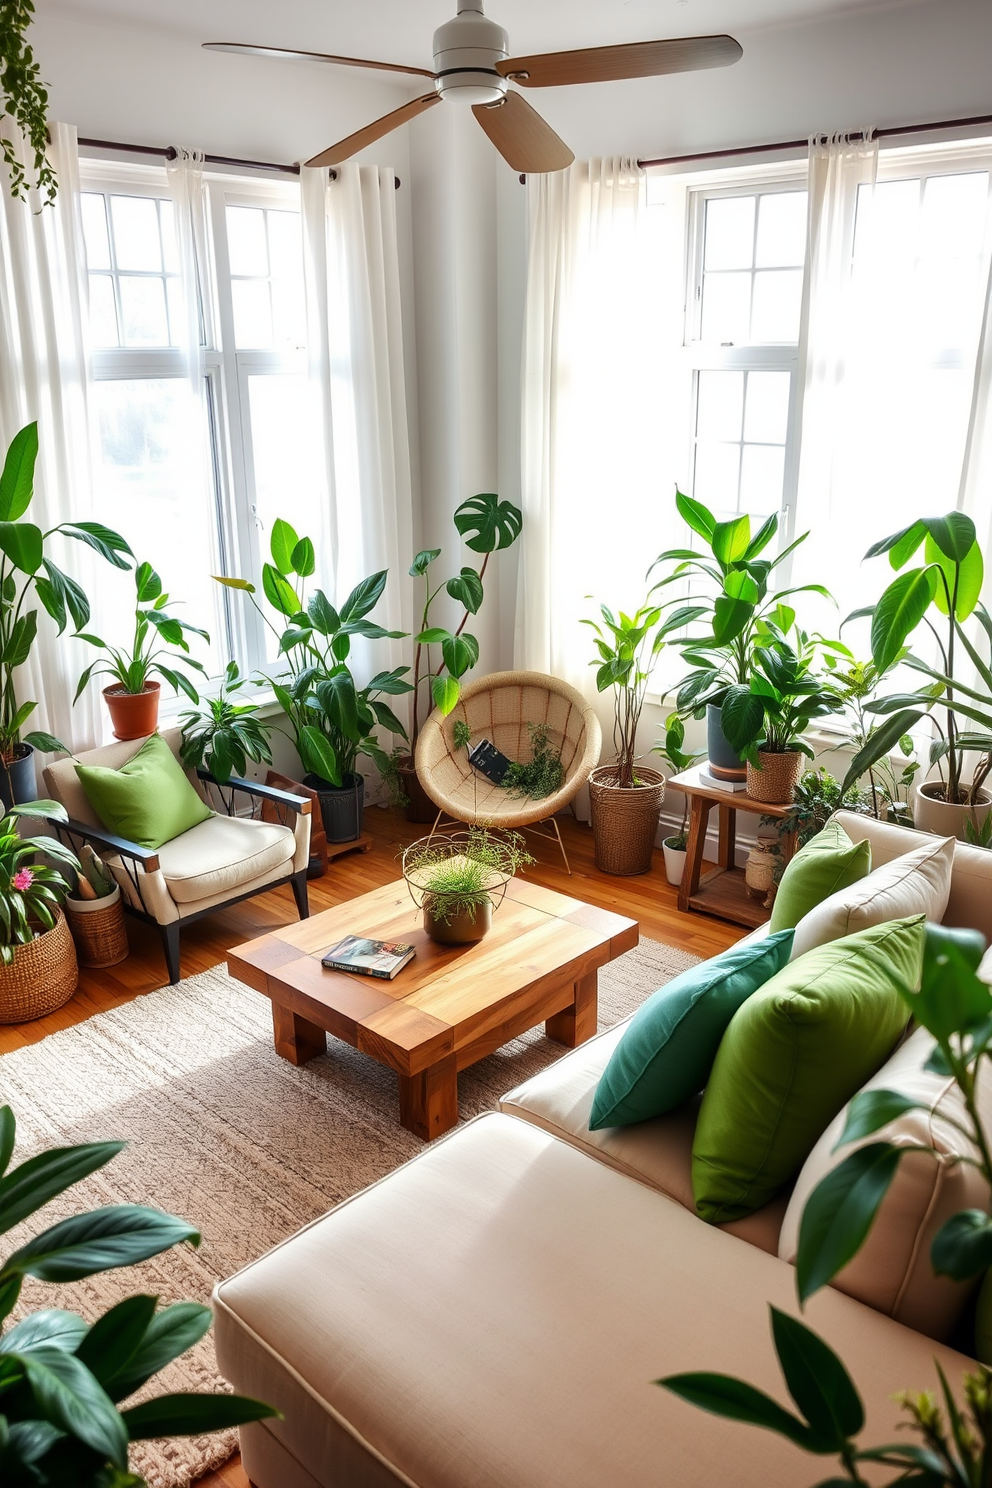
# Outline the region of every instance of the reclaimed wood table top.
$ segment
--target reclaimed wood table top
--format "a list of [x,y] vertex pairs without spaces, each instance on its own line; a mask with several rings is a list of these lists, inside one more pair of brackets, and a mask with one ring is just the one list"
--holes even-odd
[[[588,976],[638,943],[638,922],[517,877],[509,883],[504,901],[494,912],[492,928],[481,941],[469,946],[441,946],[428,937],[403,879],[239,946],[228,954],[230,974],[290,1010],[409,1077],[454,1053],[460,1069],[489,1050],[502,1025],[517,1022],[529,1008],[538,1009],[552,991]],[[320,957],[346,934],[414,944],[417,956],[392,981],[324,969]]]
[[743,791],[732,792],[700,779],[701,766],[695,766],[682,773],[673,776],[667,784],[691,797],[703,797],[712,805],[720,805],[732,810],[740,810],[762,814],[773,818],[782,819],[794,811],[794,804],[776,804],[760,801]]

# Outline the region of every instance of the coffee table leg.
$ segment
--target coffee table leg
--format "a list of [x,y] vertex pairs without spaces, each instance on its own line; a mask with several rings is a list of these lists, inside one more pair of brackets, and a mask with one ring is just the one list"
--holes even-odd
[[597,1033],[598,1015],[598,980],[595,972],[575,982],[575,994],[573,1003],[560,1012],[545,1021],[545,1032],[548,1037],[569,1047],[575,1047],[593,1037]]
[[450,1055],[412,1077],[399,1074],[400,1123],[422,1139],[430,1141],[456,1126],[458,1118],[457,1067],[455,1055]]
[[326,1052],[326,1034],[323,1028],[303,1018],[289,1009],[274,1002],[272,1006],[274,1037],[276,1052],[296,1066]]

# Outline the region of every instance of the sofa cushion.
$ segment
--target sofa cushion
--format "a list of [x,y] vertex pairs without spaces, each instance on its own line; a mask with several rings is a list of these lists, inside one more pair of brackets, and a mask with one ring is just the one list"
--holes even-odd
[[770,925],[772,932],[797,926],[804,915],[832,894],[866,876],[871,868],[871,845],[867,842],[853,842],[839,822],[831,818],[822,830],[793,857],[786,867],[773,904]]
[[153,851],[213,815],[204,800],[198,795],[166,741],[154,733],[120,769],[113,769],[98,765],[76,764],[76,773],[91,804],[104,826],[117,835]]
[[590,1128],[633,1124],[672,1110],[704,1087],[721,1039],[734,1013],[750,995],[788,962],[794,931],[786,930],[750,944],[735,946],[680,973],[649,997],[632,1018],[611,1057],[596,1090],[590,1117]]
[[295,850],[295,836],[291,829],[283,825],[217,814],[167,843],[159,851],[160,866],[170,894],[177,903],[189,903],[242,888],[284,864],[288,874]]
[[711,1223],[738,1218],[766,1204],[797,1172],[828,1122],[889,1055],[910,1014],[898,991],[899,979],[914,988],[919,983],[926,919],[921,915],[875,927],[813,950],[787,966],[742,1005],[723,1037],[701,1105],[693,1146],[692,1177],[697,1212]]
[[[236,1390],[274,1403],[284,1416],[265,1425],[319,1484],[382,1483],[382,1467],[416,1488],[656,1488],[663,1482],[683,1488],[793,1488],[814,1478],[818,1464],[777,1435],[705,1415],[650,1383],[677,1370],[729,1371],[782,1398],[783,1388],[769,1334],[768,1302],[796,1314],[793,1269],[780,1260],[703,1225],[686,1210],[521,1121],[489,1113],[454,1133],[225,1282],[215,1292],[217,1357]],[[849,1364],[867,1407],[866,1442],[891,1441],[899,1417],[892,1391],[934,1385],[933,1354],[955,1381],[969,1361],[828,1288],[807,1307],[808,1321]],[[340,1458],[342,1428],[370,1461],[367,1477]]]
[[929,921],[940,923],[948,902],[956,839],[927,836],[914,850],[876,868],[865,877],[833,894],[805,915],[796,928],[792,954],[794,959],[817,946],[888,920],[923,913]]
[[[779,1255],[794,1264],[803,1210],[814,1188],[852,1152],[865,1143],[885,1140],[902,1147],[921,1143],[933,1147],[936,1156],[913,1152],[905,1154],[862,1248],[831,1284],[844,1292],[934,1338],[948,1338],[974,1286],[935,1276],[930,1260],[931,1241],[948,1218],[961,1209],[988,1208],[989,1188],[974,1166],[949,1161],[953,1156],[978,1157],[976,1148],[951,1122],[968,1123],[962,1094],[953,1079],[927,1071],[924,1066],[936,1042],[926,1030],[919,1027],[862,1088],[892,1090],[926,1103],[924,1109],[909,1111],[870,1136],[834,1151],[846,1121],[846,1106],[827,1127],[799,1173],[780,1236]],[[978,1108],[987,1128],[992,1121],[992,1083],[984,1063],[977,1089]]]

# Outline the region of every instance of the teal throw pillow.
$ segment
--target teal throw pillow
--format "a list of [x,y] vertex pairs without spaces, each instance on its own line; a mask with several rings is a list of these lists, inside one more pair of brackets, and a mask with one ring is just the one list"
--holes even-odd
[[867,840],[855,844],[839,823],[833,819],[793,857],[785,869],[773,905],[769,928],[774,932],[796,926],[803,917],[834,893],[851,885],[871,872],[871,846]]
[[213,813],[194,789],[180,764],[164,739],[157,734],[151,736],[122,768],[117,770],[95,765],[76,764],[76,772],[89,801],[100,820],[110,831],[149,850],[154,850],[209,818]]
[[598,1083],[589,1123],[590,1129],[633,1124],[670,1111],[704,1087],[725,1029],[742,1003],[789,962],[794,932],[789,929],[759,940],[739,945],[678,975],[648,998],[632,1019]]

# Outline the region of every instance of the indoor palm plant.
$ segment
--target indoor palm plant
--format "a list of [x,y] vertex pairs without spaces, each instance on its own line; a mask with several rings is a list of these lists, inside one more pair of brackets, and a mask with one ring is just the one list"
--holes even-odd
[[[143,1488],[144,1479],[129,1470],[129,1444],[145,1439],[213,1432],[278,1414],[258,1401],[231,1394],[169,1393],[127,1405],[128,1400],[162,1369],[198,1342],[211,1326],[210,1308],[185,1301],[159,1309],[157,1297],[138,1294],[126,1298],[89,1324],[77,1313],[54,1308],[34,1311],[5,1327],[16,1305],[24,1277],[62,1284],[139,1263],[182,1243],[198,1246],[201,1237],[192,1225],[161,1211],[136,1205],[112,1205],[69,1217],[28,1239],[0,1263],[0,1480],[8,1488]],[[17,1126],[10,1106],[0,1107],[0,1233],[8,1233],[55,1198],[111,1161],[126,1144],[112,1141],[49,1149],[11,1168]]]
[[39,852],[77,872],[81,867],[74,853],[56,837],[22,837],[18,830],[18,818],[35,816],[67,820],[65,809],[53,801],[39,801],[11,808],[0,822],[0,1022],[13,1023],[39,1017],[63,1005],[74,993],[78,980],[75,949],[62,908],[71,886],[59,869],[37,861]]
[[[437,809],[417,780],[414,760],[421,719],[431,710],[421,699],[426,687],[432,704],[448,715],[455,706],[460,694],[460,680],[479,660],[478,638],[465,630],[471,616],[477,615],[484,600],[484,579],[492,553],[510,547],[520,535],[523,517],[519,509],[494,493],[480,493],[463,501],[452,516],[457,531],[470,551],[484,555],[479,569],[464,564],[457,575],[435,584],[430,569],[443,551],[439,548],[421,550],[415,557],[408,572],[414,579],[423,579],[423,592],[414,652],[412,718],[409,753],[398,759],[399,786],[407,800],[407,819],[419,822],[433,821]],[[432,623],[431,610],[443,592],[463,610],[454,630]]]
[[[684,748],[685,738],[685,726],[681,715],[675,711],[666,718],[666,730],[664,739],[655,745],[651,752],[659,756],[673,774],[679,774],[689,769],[705,757],[704,751],[686,752]],[[677,888],[681,883],[684,871],[688,844],[688,832],[689,796],[683,795],[682,819],[679,831],[663,840],[663,851],[668,882]]]
[[[992,620],[980,599],[985,567],[972,520],[958,511],[939,518],[923,518],[869,548],[866,558],[888,553],[891,566],[899,573],[875,605],[849,618],[870,615],[872,660],[881,675],[899,661],[922,678],[917,690],[905,690],[867,704],[869,711],[886,717],[857,753],[844,784],[852,782],[885,758],[900,739],[929,715],[938,733],[930,752],[930,766],[938,765],[939,779],[918,786],[914,816],[917,827],[963,838],[969,819],[976,828],[992,806],[992,797],[982,788],[992,769]],[[924,625],[929,632],[938,657],[933,664],[906,652],[907,641]],[[962,661],[974,671],[974,685],[964,683],[957,674]],[[922,546],[924,563],[906,570]],[[977,627],[974,642],[965,625],[969,620]],[[970,780],[965,769],[969,756],[975,759]],[[983,657],[975,640],[987,651]]]
[[676,490],[676,504],[681,517],[709,549],[704,554],[693,549],[672,549],[662,552],[648,571],[648,577],[661,565],[676,565],[652,590],[652,594],[673,583],[688,584],[705,596],[700,613],[709,627],[706,633],[672,641],[683,648],[683,659],[691,668],[677,688],[678,710],[707,720],[709,769],[716,775],[741,781],[745,775],[745,765],[728,740],[721,710],[731,688],[749,685],[755,651],[764,643],[762,624],[777,612],[784,631],[793,624],[782,601],[796,593],[811,592],[830,598],[821,585],[810,584],[768,592],[774,570],[809,536],[805,532],[772,559],[762,556],[778,532],[778,515],[771,515],[753,536],[747,514],[720,523],[708,507]]
[[404,877],[415,904],[423,910],[425,930],[432,939],[444,944],[468,944],[482,939],[491,926],[493,910],[501,903],[510,879],[521,868],[535,861],[525,850],[523,835],[512,831],[496,832],[482,825],[463,832],[428,836],[405,849],[402,861]]
[[36,793],[33,750],[51,751],[66,747],[49,733],[38,731],[21,734],[25,724],[38,705],[35,701],[18,702],[15,674],[28,660],[37,634],[38,610],[30,604],[35,598],[54,621],[61,635],[71,619],[75,634],[83,633],[90,617],[90,605],[80,585],[58,567],[48,555],[49,540],[60,535],[85,543],[116,568],[127,569],[132,553],[122,536],[95,522],[66,522],[45,532],[25,518],[31,503],[38,448],[38,425],[32,422],[19,431],[10,445],[0,477],[0,800],[6,805],[32,799]]
[[596,656],[589,664],[595,667],[598,692],[613,691],[615,763],[594,768],[589,778],[589,784],[596,862],[601,871],[622,875],[642,874],[650,870],[665,782],[662,773],[636,764],[637,731],[654,665],[669,638],[704,613],[703,607],[674,601],[659,605],[649,598],[631,616],[600,605],[601,623],[587,618],[582,621],[594,631]]
[[359,687],[347,663],[354,637],[403,639],[405,632],[387,630],[367,618],[383,594],[388,572],[379,571],[357,584],[338,611],[320,588],[308,593],[306,582],[315,573],[316,559],[312,540],[299,537],[287,521],[276,519],[270,539],[271,561],[262,566],[263,593],[279,619],[274,624],[257,603],[255,586],[245,579],[218,576],[218,582],[245,593],[278,642],[280,658],[286,667],[271,684],[290,726],[304,772],[304,783],[318,792],[328,842],[352,841],[361,834],[365,782],[357,768],[359,755],[367,755],[386,776],[395,767],[374,733],[379,726],[405,740],[407,730],[383,698],[409,693],[412,685],[405,680],[408,666],[377,674]]
[[227,666],[218,696],[206,700],[205,705],[181,715],[182,739],[181,755],[183,764],[190,769],[206,768],[219,782],[227,782],[232,775],[245,777],[248,762],[272,764],[272,757],[269,739],[272,725],[259,715],[257,703],[233,701],[233,695],[248,685],[249,679],[241,676],[237,663],[231,660]]

